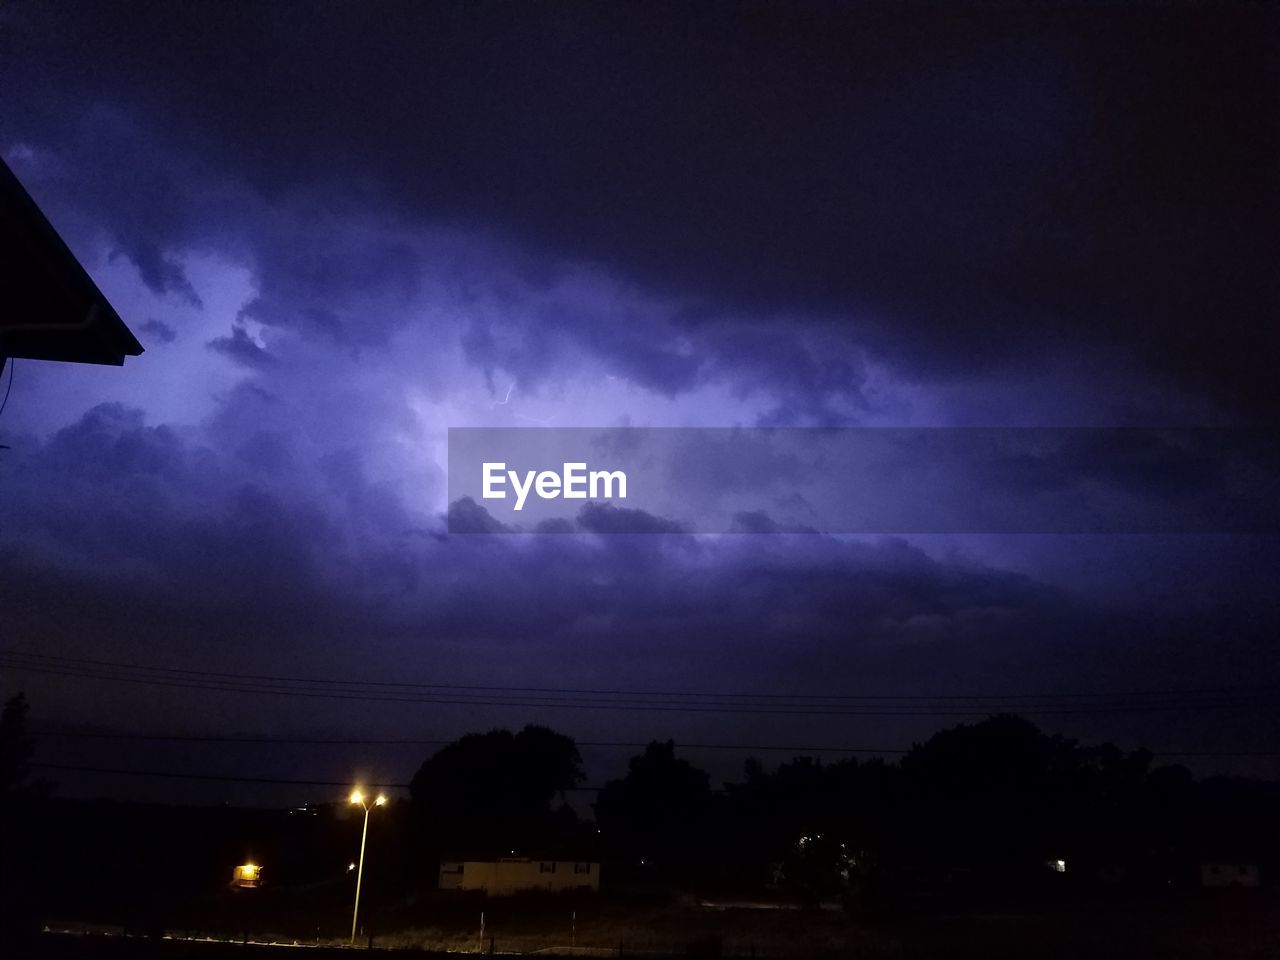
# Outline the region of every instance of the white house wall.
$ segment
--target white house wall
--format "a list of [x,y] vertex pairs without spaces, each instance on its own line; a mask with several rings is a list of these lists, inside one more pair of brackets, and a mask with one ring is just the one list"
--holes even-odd
[[498,861],[462,861],[462,873],[455,872],[459,861],[449,861],[441,864],[439,883],[440,889],[482,890],[497,895],[533,890],[560,891],[582,889],[599,890],[600,864],[595,862],[502,860]]

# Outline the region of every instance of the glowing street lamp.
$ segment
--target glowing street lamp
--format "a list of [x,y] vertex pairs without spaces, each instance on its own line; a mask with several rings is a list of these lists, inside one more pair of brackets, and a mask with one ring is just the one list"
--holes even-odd
[[[360,789],[356,788],[352,792],[349,798],[350,804],[359,805],[364,809],[364,820],[360,853],[357,870],[357,882],[350,944],[354,945],[357,928],[358,912],[369,815],[371,808],[366,796]],[[379,794],[373,801],[372,806],[382,806],[388,801],[384,794]]]

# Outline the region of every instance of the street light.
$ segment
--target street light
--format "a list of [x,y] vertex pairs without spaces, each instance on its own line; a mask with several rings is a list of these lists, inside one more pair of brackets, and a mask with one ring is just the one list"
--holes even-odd
[[[357,882],[350,943],[353,947],[356,935],[359,904],[369,813],[371,809],[366,796],[360,789],[356,788],[352,792],[349,798],[350,804],[359,805],[364,809],[364,820],[360,853],[357,871]],[[383,806],[387,801],[385,795],[379,794],[373,801],[373,806]]]

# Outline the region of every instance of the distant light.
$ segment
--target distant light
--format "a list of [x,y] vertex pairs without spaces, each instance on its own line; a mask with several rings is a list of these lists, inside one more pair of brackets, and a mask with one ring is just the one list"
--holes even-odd
[[1050,870],[1057,873],[1066,873],[1066,861],[1062,859],[1048,860],[1046,863]]
[[364,795],[361,790],[357,789],[350,794],[349,801],[353,804],[359,804],[364,802]]
[[350,862],[346,871],[350,872],[356,869],[356,862]]

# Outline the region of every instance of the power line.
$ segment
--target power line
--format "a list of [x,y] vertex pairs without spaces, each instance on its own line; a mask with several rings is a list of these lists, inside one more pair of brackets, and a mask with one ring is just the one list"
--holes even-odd
[[[322,780],[236,776],[219,774],[203,774],[166,770],[145,770],[49,763],[29,763],[30,768],[72,772],[183,780],[303,786],[350,787],[353,783],[352,779],[338,780]],[[388,789],[410,789],[409,783],[371,782],[361,781],[361,787]],[[564,788],[565,792],[598,792],[603,788],[596,786],[573,786]]]
[[[394,746],[446,746],[458,740],[413,738],[325,738],[225,735],[156,734],[123,732],[36,730],[31,734],[36,737],[58,739],[95,739],[154,742],[175,742],[281,745]],[[798,755],[820,753],[846,754],[903,755],[911,752],[907,748],[799,745],[710,743],[686,742],[676,739],[675,744],[679,750],[707,750],[753,752],[786,752]],[[1149,750],[1154,756],[1197,758],[1280,758],[1280,751],[1181,751]],[[574,741],[578,748],[604,749],[645,749],[652,741]]]
[[[49,763],[29,763],[30,768],[72,772],[200,781],[305,786],[350,787],[352,780],[317,780],[235,776],[216,774],[200,774],[175,771],[145,770]],[[407,789],[409,785],[401,783],[375,783],[369,782],[361,785],[370,788],[395,789]]]
[[168,688],[315,699],[380,703],[625,711],[630,712],[682,712],[686,713],[837,717],[943,717],[980,718],[1014,709],[1029,715],[1065,715],[1204,710],[1221,710],[1271,706],[1272,701],[1224,700],[1220,701],[1145,703],[1120,703],[1060,706],[993,704],[986,707],[957,708],[898,705],[879,707],[831,707],[742,703],[699,704],[695,702],[572,700],[545,698],[419,697],[242,685],[224,682],[190,682],[62,669],[0,660],[0,666],[27,672]]
[[[426,746],[446,746],[458,740],[405,738],[316,738],[230,735],[182,735],[85,731],[36,730],[31,734],[36,737],[59,739],[95,739],[137,741],[281,745]],[[842,747],[834,746],[692,743],[677,741],[676,746],[683,750],[723,750],[773,752],[864,754],[907,754],[909,750],[898,748]],[[644,749],[650,742],[587,741],[575,740],[575,746],[582,748],[625,749]]]
[[[285,678],[279,682],[263,682],[251,676],[202,671],[179,671],[92,660],[89,666],[75,666],[86,661],[35,654],[0,653],[0,666],[28,672],[180,689],[365,702],[536,708],[820,716],[898,716],[979,717],[1011,709],[1015,705],[994,700],[983,706],[971,701],[963,708],[930,703],[830,704],[816,703],[810,695],[797,695],[798,704],[780,698],[762,703],[750,694],[738,702],[653,699],[669,696],[665,694],[630,694],[628,699],[584,698],[545,687],[543,693],[519,696],[501,694],[501,688],[470,688],[484,693],[425,696],[403,695],[403,691],[374,692],[355,689],[289,686],[297,678]],[[1270,705],[1271,699],[1252,701],[1239,698],[1239,694],[1259,693],[1264,688],[1219,689],[1162,694],[1150,693],[1129,696],[1166,696],[1165,701],[1071,704],[1018,702],[1017,711],[1037,715],[1234,709]],[[1233,699],[1195,700],[1199,695],[1237,693]],[[168,679],[145,671],[186,674]],[[1059,702],[1069,695],[1055,695]],[[312,684],[330,681],[308,680]]]
[[1124,698],[1192,696],[1280,690],[1280,684],[1245,685],[1232,687],[1115,691],[1049,692],[1030,694],[788,694],[713,691],[668,691],[558,687],[533,687],[490,685],[472,685],[410,681],[359,680],[236,673],[61,656],[4,648],[0,648],[0,656],[17,657],[68,664],[179,675],[198,678],[221,678],[230,681],[257,681],[288,684],[307,684],[340,687],[376,687],[502,693],[555,695],[717,698],[802,701],[813,700],[862,701],[966,701],[1047,700],[1091,698]]

